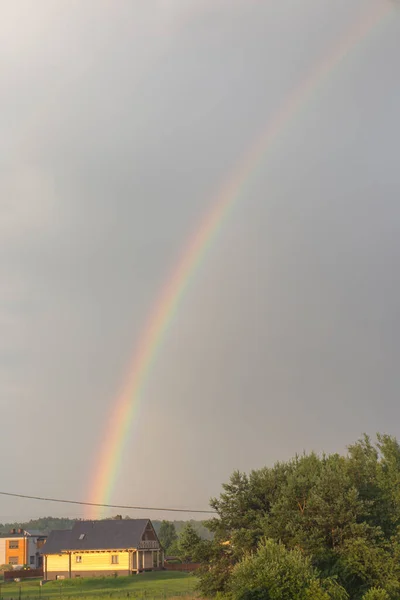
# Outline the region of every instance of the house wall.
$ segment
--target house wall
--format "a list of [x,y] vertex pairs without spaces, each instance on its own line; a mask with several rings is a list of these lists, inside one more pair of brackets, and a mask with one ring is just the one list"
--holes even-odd
[[[71,552],[71,577],[90,577],[111,575],[115,573],[122,575],[129,575],[137,570],[137,554],[141,555],[139,563],[140,570],[150,570],[157,569],[156,563],[152,561],[157,557],[157,551],[148,550],[142,551],[142,549],[139,553],[126,551]],[[44,565],[44,575],[46,579],[56,579],[58,575],[67,578],[70,576],[69,569],[69,553],[61,555],[47,555],[47,568],[45,560]],[[159,555],[159,568],[162,568],[162,553],[160,550]],[[118,556],[118,564],[112,563],[112,556]],[[80,562],[77,562],[77,557],[81,557]]]
[[45,579],[56,579],[56,575],[62,575],[69,578],[69,557],[66,553],[62,555],[46,555],[44,562],[44,575]]
[[145,551],[144,554],[144,569],[153,569],[153,553],[150,551]]
[[[6,549],[5,564],[15,564],[19,566],[24,566],[27,562],[27,539],[22,536],[20,538],[14,537],[10,538],[6,538]],[[18,542],[18,548],[10,548],[9,545]],[[17,558],[16,564],[12,559]]]
[[4,538],[0,538],[0,564],[6,564],[6,539]]
[[[28,537],[30,538],[27,538],[27,564],[32,568],[36,568],[37,566],[37,556],[36,558],[37,547],[36,542],[37,544],[37,538],[32,537]],[[30,559],[31,559],[32,555],[34,558],[34,562],[32,563]]]
[[[4,538],[0,538],[0,564],[9,564],[11,556],[17,558],[17,565],[22,566],[26,564],[32,568],[36,568],[38,565],[38,558],[36,554],[38,550],[37,543],[37,537],[24,536],[22,535],[19,537],[15,536]],[[16,549],[9,547],[10,543],[18,542],[18,548]],[[35,562],[30,564],[30,557],[35,556]]]
[[[71,568],[73,573],[79,573],[88,571],[93,572],[102,571],[100,572],[108,571],[111,573],[124,571],[126,575],[130,573],[130,559],[128,551],[108,551],[104,552],[80,552],[72,553],[71,560]],[[112,556],[118,556],[118,564],[112,564]],[[81,556],[81,562],[76,563],[76,557]]]
[[[122,575],[127,575],[131,574],[130,553],[127,551],[108,551],[106,552],[77,552],[71,553],[71,577],[91,577],[107,575],[111,575],[115,573]],[[47,580],[56,579],[58,575],[69,579],[69,554],[60,555],[47,555],[47,569],[45,560],[45,569],[44,575]],[[112,564],[112,556],[118,556],[118,564]],[[80,563],[76,561],[77,556],[82,558]]]

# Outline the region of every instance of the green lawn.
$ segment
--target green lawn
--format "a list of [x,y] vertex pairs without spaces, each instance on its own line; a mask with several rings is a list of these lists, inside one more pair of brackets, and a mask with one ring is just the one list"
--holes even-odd
[[151,599],[193,598],[197,597],[194,591],[197,581],[194,575],[176,572],[167,572],[151,572],[129,577],[79,578],[68,580],[49,582],[40,587],[39,580],[22,581],[21,583],[1,583],[0,600],[36,600],[40,598],[51,600],[66,600],[71,599],[92,600],[98,598],[118,600],[129,598],[134,600]]

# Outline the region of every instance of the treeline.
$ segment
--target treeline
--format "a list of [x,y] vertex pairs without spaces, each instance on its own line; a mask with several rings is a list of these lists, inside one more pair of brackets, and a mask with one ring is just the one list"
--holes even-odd
[[69,529],[72,527],[76,520],[68,518],[47,517],[43,517],[38,519],[33,519],[29,521],[0,524],[0,534],[4,534],[8,533],[13,529],[38,530],[44,533],[48,533],[54,529]]
[[[76,521],[76,519],[67,518],[45,517],[37,519],[33,519],[29,521],[0,524],[0,534],[4,534],[8,533],[13,529],[38,530],[44,533],[48,533],[52,530],[57,529],[70,529]],[[194,520],[188,521],[166,521],[154,520],[152,522],[158,536],[163,523],[170,523],[176,540],[187,525],[189,523],[202,539],[212,539],[212,534],[205,526],[203,522]],[[123,518],[128,519],[132,517],[127,516]]]
[[183,520],[179,521],[160,521],[156,520],[152,522],[157,534],[166,550],[168,550],[168,543],[166,546],[163,540],[163,529],[165,532],[165,523],[170,524],[169,530],[172,532],[172,536],[176,535],[178,537],[181,535],[182,531],[186,529],[189,524],[199,536],[203,539],[208,540],[212,540],[213,536],[212,532],[208,529],[203,521],[192,520],[186,521]]
[[185,561],[190,561],[193,557],[193,549],[198,547],[203,542],[211,542],[214,536],[207,527],[203,523],[193,520],[188,521],[171,522],[169,521],[156,522],[156,531],[159,539],[164,549],[166,557],[180,558]]
[[219,497],[210,501],[218,516],[205,523],[215,536],[212,541],[192,538],[191,559],[204,563],[200,573],[200,588],[204,595],[239,600],[400,600],[400,445],[395,438],[379,434],[374,444],[367,436],[349,447],[346,456],[306,454],[250,473],[234,472]]

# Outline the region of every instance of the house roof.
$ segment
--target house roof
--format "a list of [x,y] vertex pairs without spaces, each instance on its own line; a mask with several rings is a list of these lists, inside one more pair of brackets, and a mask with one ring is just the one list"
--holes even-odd
[[87,521],[77,521],[71,530],[63,531],[52,531],[42,549],[42,554],[58,554],[62,550],[66,551],[71,550],[106,550],[132,548],[137,548],[141,542],[143,534],[150,521],[147,519],[133,519],[113,520]]
[[71,534],[71,530],[54,530],[50,532],[50,533],[44,545],[39,552],[42,554],[61,554],[64,548],[68,548],[69,540]]
[[80,550],[87,550],[100,549],[98,550],[129,548],[134,548],[138,547],[145,529],[149,521],[148,519],[131,519],[127,520],[78,521],[71,530],[70,544],[69,549]]
[[33,537],[45,537],[48,535],[39,530],[29,529],[30,530],[25,530],[25,533]]

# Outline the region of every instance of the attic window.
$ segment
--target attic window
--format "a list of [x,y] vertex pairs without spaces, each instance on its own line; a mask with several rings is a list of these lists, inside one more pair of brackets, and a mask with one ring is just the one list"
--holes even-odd
[[85,538],[85,534],[84,533],[80,534],[79,539],[79,540],[83,540]]

